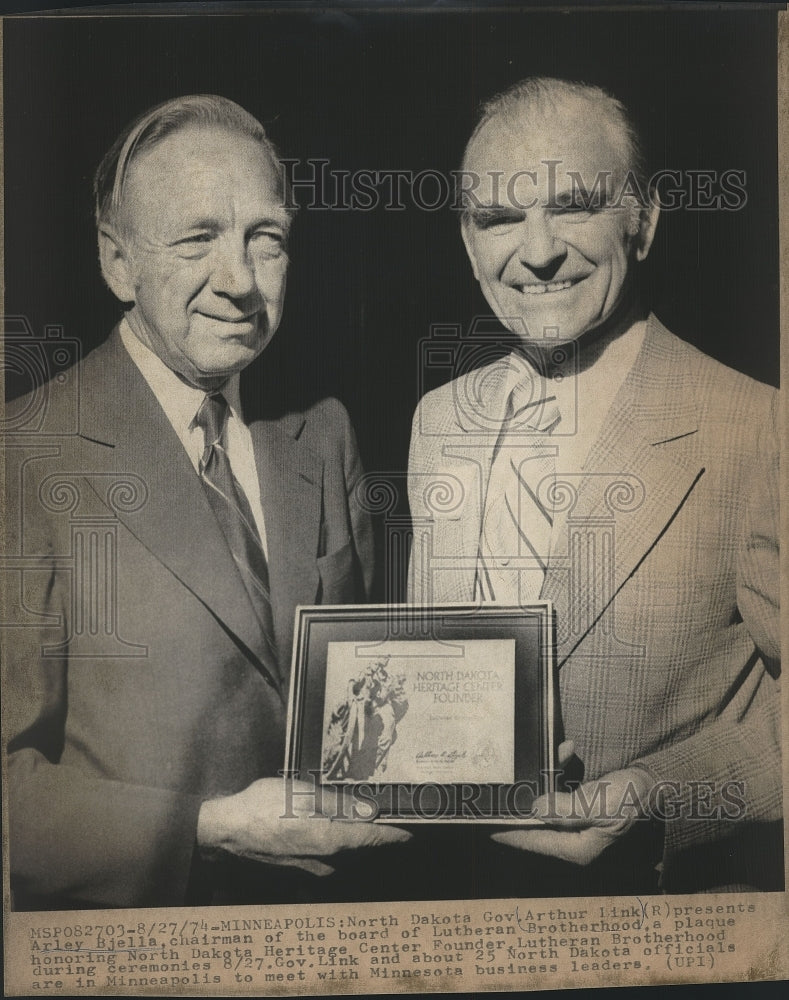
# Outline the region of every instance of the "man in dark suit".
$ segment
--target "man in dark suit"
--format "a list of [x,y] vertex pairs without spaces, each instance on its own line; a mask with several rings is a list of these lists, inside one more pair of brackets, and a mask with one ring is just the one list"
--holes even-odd
[[347,602],[366,597],[371,578],[371,531],[353,492],[362,471],[347,414],[335,399],[275,419],[247,422],[240,400],[239,373],[258,357],[277,329],[283,304],[290,223],[276,153],[257,120],[227,99],[203,95],[176,99],[149,111],[123,132],[105,157],[95,178],[101,273],[127,312],[108,340],[65,377],[77,393],[78,416],[61,403],[63,379],[43,387],[43,421],[24,424],[28,401],[19,407],[27,452],[9,474],[9,549],[24,557],[17,603],[27,625],[6,631],[5,726],[8,755],[11,878],[18,908],[107,907],[316,898],[327,857],[344,850],[402,841],[407,834],[363,823],[330,823],[331,800],[317,803],[309,787],[285,785],[281,779],[294,611],[297,604]]
[[[504,892],[561,894],[783,887],[782,861],[778,585],[778,449],[776,392],[724,367],[672,335],[638,301],[634,273],[650,251],[660,207],[648,184],[637,134],[622,104],[596,87],[539,77],[522,81],[488,103],[466,148],[462,234],[475,276],[493,312],[517,343],[510,354],[461,376],[424,397],[415,415],[409,465],[411,509],[416,521],[410,594],[416,601],[490,601],[513,605],[550,599],[556,612],[558,680],[565,738],[558,757],[587,783],[577,791],[538,799],[535,809],[546,825],[498,833]],[[437,481],[447,484],[441,508],[431,502]]]

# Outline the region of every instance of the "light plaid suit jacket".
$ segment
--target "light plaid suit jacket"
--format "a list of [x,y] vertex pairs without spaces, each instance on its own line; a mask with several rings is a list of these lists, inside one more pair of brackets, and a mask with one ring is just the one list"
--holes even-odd
[[[562,477],[562,506],[553,523],[551,564],[540,596],[553,602],[557,619],[559,684],[565,737],[573,739],[589,780],[639,761],[659,780],[682,783],[672,791],[674,815],[665,820],[663,887],[683,891],[699,887],[695,856],[717,843],[720,861],[705,878],[716,885],[742,881],[741,866],[724,863],[739,850],[758,851],[759,836],[767,831],[777,844],[781,818],[777,395],[776,391],[725,367],[673,336],[651,315],[643,347],[577,477]],[[409,465],[409,494],[414,525],[409,597],[416,602],[471,602],[481,521],[492,457],[504,407],[494,363],[425,395],[415,414]]]

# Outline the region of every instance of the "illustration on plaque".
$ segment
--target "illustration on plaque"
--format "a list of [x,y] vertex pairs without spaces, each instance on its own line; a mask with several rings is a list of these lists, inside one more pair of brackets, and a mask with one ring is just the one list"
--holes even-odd
[[408,700],[404,688],[405,674],[391,676],[387,670],[388,656],[367,667],[361,677],[349,679],[346,700],[332,712],[324,741],[323,769],[326,780],[364,780],[382,778],[387,766],[388,753],[397,736],[397,724],[408,711]]

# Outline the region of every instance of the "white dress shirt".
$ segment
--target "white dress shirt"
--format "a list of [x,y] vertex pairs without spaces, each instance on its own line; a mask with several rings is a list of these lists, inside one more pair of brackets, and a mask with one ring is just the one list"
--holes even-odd
[[[497,390],[506,402],[516,385],[531,377],[545,396],[555,396],[560,412],[560,422],[543,440],[533,437],[540,449],[549,449],[555,456],[556,479],[577,477],[583,470],[585,461],[602,428],[613,402],[641,348],[646,331],[646,321],[639,321],[618,337],[602,345],[591,345],[582,365],[578,364],[572,346],[565,350],[566,362],[560,363],[547,379],[535,370],[522,355],[513,355]],[[483,536],[480,541],[480,562],[477,575],[478,591],[483,600],[518,605],[538,597],[545,573],[537,568],[515,569],[510,558],[521,550],[515,532],[508,547],[498,558],[491,554]],[[503,448],[514,451],[523,444],[523,435],[516,430],[512,437],[504,424],[500,432],[494,455],[481,525],[484,531],[487,516],[498,516],[502,505],[495,502],[508,487],[511,470],[509,463],[494,461]],[[548,551],[540,553],[548,567],[554,539],[551,533]],[[505,525],[500,537],[505,537],[511,526]],[[521,526],[528,536],[529,524]]]
[[[196,415],[206,395],[204,390],[188,385],[169,369],[155,353],[138,339],[125,319],[120,324],[120,336],[125,348],[147,382],[184,447],[196,473],[205,447],[203,430],[195,425]],[[249,503],[264,551],[268,555],[266,540],[265,524],[260,495],[260,488],[250,431],[243,419],[239,389],[239,375],[235,373],[220,389],[228,403],[229,415],[226,431],[226,451],[234,477],[243,490]]]

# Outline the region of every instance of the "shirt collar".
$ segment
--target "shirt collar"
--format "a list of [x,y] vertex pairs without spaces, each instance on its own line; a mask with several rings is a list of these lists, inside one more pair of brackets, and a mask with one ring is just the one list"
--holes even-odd
[[[555,397],[564,427],[560,422],[559,433],[575,433],[569,429],[577,427],[583,432],[595,433],[605,413],[609,408],[634,364],[646,334],[646,322],[637,320],[628,330],[609,341],[593,345],[584,366],[578,366],[574,345],[560,346],[552,354],[552,369],[546,373],[537,369],[530,359],[516,350],[502,360],[495,388],[502,419],[506,416],[508,400],[516,387],[530,381],[532,385],[531,392],[534,398]],[[584,421],[580,422],[576,412],[580,407]]]
[[[182,437],[192,429],[195,416],[206,395],[204,390],[191,386],[178,377],[152,350],[140,341],[124,317],[120,325],[120,336],[125,348],[149,385],[174,429]],[[240,400],[239,377],[237,372],[220,388],[227,401],[232,415],[239,419],[243,419]]]

